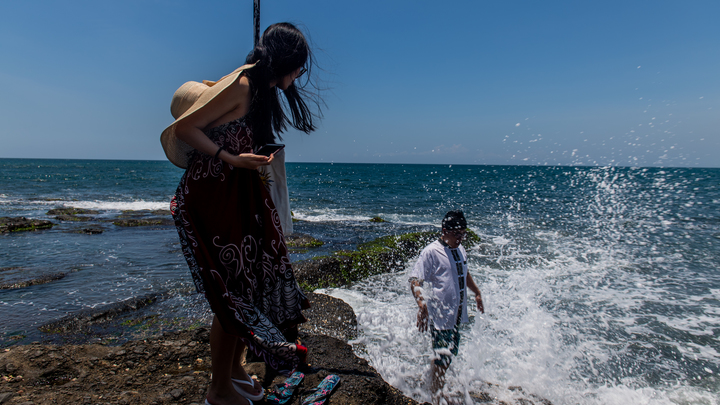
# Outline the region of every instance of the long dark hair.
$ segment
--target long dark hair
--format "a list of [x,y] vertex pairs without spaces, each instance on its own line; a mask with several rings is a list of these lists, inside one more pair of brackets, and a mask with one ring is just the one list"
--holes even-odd
[[[281,139],[280,134],[286,130],[288,123],[293,127],[308,134],[316,129],[314,119],[321,116],[319,96],[305,89],[309,82],[308,78],[313,62],[313,57],[305,37],[300,30],[293,25],[285,22],[273,24],[266,29],[255,48],[247,55],[246,64],[257,63],[255,67],[246,71],[250,83],[252,98],[248,114],[248,120],[252,129],[254,143],[259,146],[275,142],[275,134]],[[270,88],[270,81],[279,79],[304,66],[308,71],[308,76],[303,79],[303,85],[299,87],[293,82],[284,92],[285,102],[281,103],[278,86]],[[318,108],[316,112],[311,111],[303,98],[311,97]],[[289,109],[291,120],[287,117],[285,109]]]

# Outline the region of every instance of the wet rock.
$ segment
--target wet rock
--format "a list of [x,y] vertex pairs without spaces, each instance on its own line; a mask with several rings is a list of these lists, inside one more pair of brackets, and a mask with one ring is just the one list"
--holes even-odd
[[61,221],[84,222],[90,221],[94,218],[90,217],[83,216],[67,215],[58,215],[54,217],[54,218]]
[[42,275],[36,278],[18,281],[14,281],[2,283],[0,283],[0,290],[7,289],[12,289],[23,288],[36,285],[45,284],[50,282],[59,280],[65,277],[69,273],[65,272],[63,273],[58,273],[46,275]]
[[27,231],[33,231],[52,228],[53,224],[52,222],[45,220],[30,219],[23,217],[0,217],[0,233]]
[[175,225],[169,210],[156,210],[152,211],[148,210],[128,210],[130,211],[125,211],[115,219],[111,221],[114,225],[124,227],[155,226],[159,225],[164,226]]
[[323,242],[309,235],[305,234],[298,233],[294,233],[286,236],[285,240],[288,247],[293,248],[311,248],[323,246]]
[[111,222],[115,225],[123,227],[153,226],[158,225],[171,225],[175,222],[169,219],[139,219],[131,218],[129,219],[117,219]]
[[86,209],[71,207],[58,207],[60,208],[55,208],[48,211],[46,215],[52,215],[55,219],[63,221],[81,222],[88,221],[92,220],[93,218],[86,215],[95,215],[99,213],[98,211]]
[[343,301],[336,298],[321,294],[311,293],[306,293],[311,304],[310,308],[304,311],[304,314],[309,321],[300,325],[299,330],[304,333],[315,335],[326,335],[346,341],[353,339],[357,336],[357,321],[354,312],[350,306]]
[[86,229],[82,229],[81,233],[90,234],[99,234],[103,233],[103,230],[99,228],[84,228]]
[[98,308],[83,310],[59,320],[48,323],[39,327],[40,330],[47,333],[56,333],[79,332],[87,330],[90,325],[108,321],[121,314],[139,309],[155,302],[161,294],[157,293],[153,293],[141,297],[133,298],[124,301]]
[[378,216],[377,216],[370,218],[369,222],[380,223],[387,222],[386,220]]
[[68,215],[72,216],[77,215],[95,215],[100,213],[96,210],[92,210],[72,207],[58,207],[60,208],[55,208],[48,211],[46,215]]

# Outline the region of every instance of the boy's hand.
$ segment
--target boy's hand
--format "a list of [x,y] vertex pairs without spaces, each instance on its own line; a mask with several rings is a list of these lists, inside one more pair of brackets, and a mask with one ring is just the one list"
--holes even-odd
[[479,311],[484,314],[484,307],[481,295],[476,295],[475,298],[476,304],[478,311]]

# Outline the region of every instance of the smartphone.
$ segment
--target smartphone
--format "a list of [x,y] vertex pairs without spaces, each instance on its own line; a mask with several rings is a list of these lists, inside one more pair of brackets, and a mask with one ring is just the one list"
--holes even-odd
[[274,153],[283,149],[286,146],[283,144],[266,144],[256,151],[255,154],[260,155],[269,156]]

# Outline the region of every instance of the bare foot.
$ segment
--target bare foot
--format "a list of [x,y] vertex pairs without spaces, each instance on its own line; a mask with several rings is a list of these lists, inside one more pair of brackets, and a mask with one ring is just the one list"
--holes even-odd
[[242,396],[238,393],[232,388],[230,391],[218,392],[209,391],[206,399],[209,404],[214,405],[249,405],[250,401]]
[[[259,382],[248,375],[247,378],[233,376],[233,382],[235,386],[240,388],[244,391],[253,396],[264,394],[264,390]],[[253,386],[249,385],[249,381],[253,381]]]

